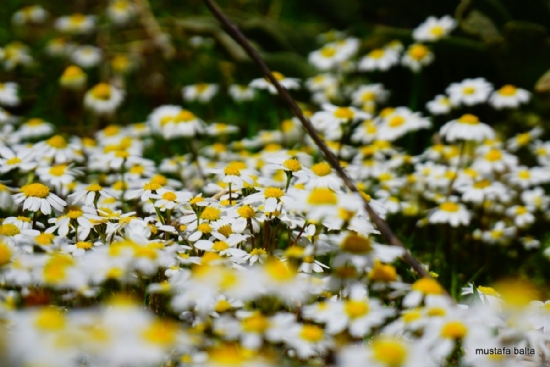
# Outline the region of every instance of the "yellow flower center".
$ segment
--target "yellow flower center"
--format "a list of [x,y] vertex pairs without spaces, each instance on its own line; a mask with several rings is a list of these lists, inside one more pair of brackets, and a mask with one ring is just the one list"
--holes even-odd
[[272,72],[273,77],[278,81],[280,81],[284,79],[285,79],[285,77],[282,73],[278,72]]
[[375,360],[382,363],[382,365],[389,367],[398,367],[403,365],[406,360],[407,354],[407,350],[405,345],[401,341],[397,339],[387,338],[380,338],[372,342],[371,347],[373,351],[373,356]]
[[266,263],[265,268],[267,272],[274,280],[282,282],[288,282],[293,280],[295,276],[295,270],[290,264],[286,264],[282,262],[277,259],[272,259]]
[[19,228],[15,225],[10,223],[8,223],[0,225],[0,235],[7,236],[9,237],[14,236],[20,233],[20,232]]
[[19,163],[21,163],[22,160],[21,159],[17,157],[14,157],[9,159],[4,163],[7,165],[15,165]]
[[69,218],[74,219],[78,218],[83,216],[83,212],[80,210],[70,210],[66,216]]
[[150,191],[155,191],[161,188],[162,186],[160,184],[156,183],[148,183],[143,186],[144,191],[145,190]]
[[427,47],[423,45],[419,44],[416,44],[411,46],[408,52],[410,56],[414,59],[418,60],[422,60],[423,59],[428,55],[429,51]]
[[443,27],[439,26],[433,26],[429,31],[429,33],[433,35],[433,36],[440,37],[445,34],[445,30]]
[[500,294],[493,288],[491,287],[479,286],[476,288],[480,291],[479,292],[485,295],[497,297],[500,297]]
[[277,188],[270,187],[270,188],[265,189],[264,194],[265,198],[273,198],[280,199],[284,194],[284,193],[281,189]]
[[109,100],[111,97],[111,87],[109,84],[103,83],[99,83],[101,84],[97,84],[92,90],[91,93],[93,97],[99,100]]
[[35,316],[34,325],[36,328],[45,331],[58,331],[64,328],[66,324],[66,320],[64,315],[57,309],[53,307],[48,307],[38,310]]
[[329,58],[333,57],[336,53],[336,49],[332,47],[323,47],[320,52],[320,54],[324,57]]
[[164,346],[168,346],[176,343],[178,331],[178,327],[175,323],[162,320],[156,320],[144,330],[142,335],[148,342],[159,345]]
[[11,258],[12,252],[8,245],[0,241],[0,266],[3,266],[7,264],[11,261]]
[[376,49],[371,51],[370,51],[368,55],[371,58],[378,59],[382,58],[385,54],[385,51],[382,49]]
[[99,184],[95,183],[90,185],[86,188],[86,191],[94,192],[98,192],[102,190],[103,189]]
[[237,211],[238,214],[242,217],[246,219],[249,219],[254,217],[255,216],[255,212],[253,208],[247,205],[240,207]]
[[473,125],[479,124],[479,119],[477,116],[470,114],[463,114],[458,120],[459,123]]
[[475,93],[476,89],[473,87],[467,87],[463,88],[463,93],[466,95],[471,95]]
[[55,235],[50,233],[42,233],[36,237],[35,238],[35,242],[39,244],[44,246],[51,245],[55,237]]
[[498,90],[499,94],[506,96],[512,96],[516,94],[517,93],[517,89],[515,86],[511,85],[504,85],[499,91]]
[[443,211],[450,212],[458,212],[460,208],[461,207],[457,204],[453,202],[445,202],[441,204],[440,203],[439,209]]
[[86,20],[86,16],[82,15],[84,14],[77,13],[75,14],[70,16],[69,18],[69,22],[74,26],[80,26]]
[[502,158],[502,152],[497,149],[492,149],[485,155],[485,159],[488,161],[493,162],[500,161]]
[[422,315],[420,311],[418,310],[412,310],[408,311],[405,311],[402,316],[403,321],[406,323],[410,323],[420,319]]
[[162,195],[163,200],[172,201],[176,200],[177,196],[174,192],[168,191]]
[[67,142],[63,137],[59,135],[56,135],[51,138],[47,140],[47,144],[52,147],[55,148],[59,149],[66,148],[68,144],[67,143]]
[[476,182],[473,185],[474,188],[480,189],[485,188],[491,185],[491,181],[487,179],[483,179],[483,180]]
[[76,243],[76,247],[80,249],[88,250],[88,249],[92,248],[92,244],[93,243],[84,241],[80,241]]
[[42,184],[38,183],[34,183],[32,184],[25,185],[19,190],[27,197],[31,197],[46,198],[50,193],[50,191],[48,187]]
[[197,230],[203,233],[204,233],[208,234],[212,232],[212,230],[211,226],[207,223],[200,223],[202,224],[198,225]]
[[308,204],[313,205],[337,205],[338,201],[338,197],[334,191],[328,188],[314,188],[309,195],[307,200]]
[[354,113],[352,109],[348,107],[338,107],[334,112],[334,116],[338,118],[345,119],[349,119],[353,118],[355,114]]
[[307,324],[308,325],[303,325],[302,329],[300,333],[300,337],[305,340],[314,343],[319,342],[323,339],[324,335],[323,329],[320,327],[315,325]]
[[404,124],[406,120],[403,117],[399,116],[395,116],[389,120],[388,125],[393,128],[399,127],[400,126]]
[[290,170],[290,171],[295,172],[296,172],[302,169],[301,163],[296,159],[288,159],[283,162],[282,165]]
[[237,366],[241,366],[246,359],[246,355],[242,349],[237,346],[233,345],[224,345],[209,351],[208,356],[208,361],[217,366],[226,366],[230,367]]
[[72,65],[72,66],[67,67],[64,71],[61,78],[65,80],[68,79],[76,79],[81,77],[85,75],[83,71],[80,67]]
[[445,324],[441,331],[441,336],[445,338],[455,339],[462,339],[467,333],[467,328],[462,322],[456,321],[452,321]]
[[522,179],[529,179],[531,176],[530,172],[527,170],[522,170],[518,172],[517,176]]
[[365,315],[369,312],[369,307],[368,303],[363,301],[358,301],[350,300],[345,302],[345,311],[351,319],[352,318],[358,318]]
[[356,233],[350,233],[344,240],[341,245],[341,248],[343,251],[358,255],[367,253],[371,252],[373,248],[370,238],[360,235]]
[[380,261],[376,261],[372,269],[368,274],[368,278],[374,281],[383,281],[388,282],[395,281],[397,278],[396,268],[391,265],[382,264]]
[[416,281],[412,286],[412,290],[420,292],[426,295],[438,295],[443,294],[444,290],[441,286],[436,280],[428,278],[423,278]]
[[231,303],[230,303],[226,300],[221,300],[217,302],[214,309],[216,312],[221,313],[226,312],[226,311],[231,309],[232,307]]
[[229,237],[233,232],[231,226],[232,225],[227,224],[222,226],[218,229],[218,232],[226,237]]
[[193,205],[195,205],[201,202],[204,202],[204,198],[201,196],[197,196],[195,197],[190,200],[190,204]]
[[516,139],[517,144],[521,146],[525,146],[527,144],[531,141],[531,137],[529,133],[525,133],[517,135],[515,141]]
[[67,168],[67,166],[65,165],[56,165],[58,166],[51,167],[49,171],[49,172],[51,175],[59,177],[64,175]]
[[242,320],[242,326],[244,330],[248,332],[259,333],[263,333],[269,326],[269,322],[266,317],[259,313],[256,313],[251,316],[247,317]]
[[224,174],[227,175],[240,176],[240,171],[238,168],[233,165],[228,165],[224,170]]
[[331,167],[328,163],[324,162],[321,162],[314,165],[313,165],[311,169],[314,174],[320,177],[323,177],[328,175],[333,172],[332,171]]
[[522,215],[528,213],[528,211],[526,207],[524,206],[518,206],[516,209],[516,214],[518,215]]
[[441,317],[445,316],[447,312],[445,308],[439,307],[433,307],[429,309],[427,314],[431,317]]
[[220,219],[221,212],[222,211],[214,207],[206,207],[202,213],[201,212],[200,218],[203,219],[210,221],[214,221]]
[[196,116],[191,112],[187,110],[182,110],[176,115],[175,120],[177,122],[188,122],[192,121],[196,119]]
[[267,255],[267,252],[262,248],[254,248],[250,253],[251,256],[262,256]]

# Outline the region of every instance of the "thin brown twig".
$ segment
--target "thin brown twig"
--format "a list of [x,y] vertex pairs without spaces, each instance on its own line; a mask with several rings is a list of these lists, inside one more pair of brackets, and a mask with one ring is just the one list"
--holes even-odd
[[162,51],[165,58],[172,58],[176,54],[176,50],[170,42],[168,36],[163,33],[156,19],[153,14],[148,0],[134,0],[134,4],[135,4],[139,14],[140,20],[146,32],[156,46]]
[[[348,175],[339,163],[337,158],[319,136],[311,123],[304,115],[302,111],[291,96],[280,84],[273,75],[270,69],[263,60],[258,51],[254,49],[236,25],[214,4],[212,0],[204,0],[207,7],[226,29],[229,34],[241,45],[250,57],[258,66],[262,71],[265,76],[274,86],[283,100],[301,122],[307,132],[322,152],[328,162],[351,191],[355,193],[360,193],[353,181]],[[365,198],[361,195],[364,201],[364,207],[372,221],[389,244],[400,247],[404,249],[403,259],[409,265],[422,277],[431,278],[430,274],[410,252],[397,237],[389,227],[387,223],[374,211]]]

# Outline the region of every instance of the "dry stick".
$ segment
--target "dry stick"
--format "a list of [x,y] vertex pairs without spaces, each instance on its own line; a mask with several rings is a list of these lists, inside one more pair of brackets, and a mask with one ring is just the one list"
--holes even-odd
[[139,14],[140,20],[144,27],[146,32],[151,39],[154,45],[155,45],[162,51],[165,58],[171,58],[175,55],[176,51],[170,42],[168,38],[162,31],[156,19],[153,14],[148,0],[134,0],[134,4],[135,4]]
[[[323,153],[330,165],[334,168],[338,175],[352,192],[359,193],[358,189],[339,163],[337,158],[319,136],[311,123],[304,115],[299,107],[287,91],[280,84],[272,74],[270,69],[263,60],[259,53],[253,48],[235,24],[229,20],[225,14],[210,0],[204,0],[205,4],[214,15],[226,29],[231,36],[240,44],[251,58],[260,68],[265,76],[274,86],[283,100],[289,107],[300,121],[310,136]],[[371,219],[389,244],[403,248],[405,251],[403,257],[404,261],[414,269],[417,273],[423,277],[431,278],[430,274],[424,268],[419,261],[415,259],[391,230],[385,221],[378,216],[362,195],[364,202],[364,206]]]

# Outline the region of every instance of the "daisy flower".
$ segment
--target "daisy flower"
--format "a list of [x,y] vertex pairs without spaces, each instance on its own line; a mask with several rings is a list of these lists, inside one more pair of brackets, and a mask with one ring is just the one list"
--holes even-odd
[[[295,78],[289,78],[278,72],[272,72],[273,77],[277,80],[282,87],[286,89],[299,89],[300,87],[299,79]],[[248,87],[259,89],[267,89],[272,94],[278,94],[277,90],[271,83],[268,79],[264,78],[259,78],[251,81]]]
[[376,103],[382,103],[386,101],[389,95],[389,91],[385,89],[382,84],[368,84],[359,86],[351,95],[352,100],[352,104],[359,106],[368,106],[373,105]]
[[114,23],[121,24],[127,23],[132,17],[134,17],[137,12],[136,8],[131,1],[125,0],[112,0],[107,9],[107,13],[109,17]]
[[377,129],[378,131],[376,139],[388,141],[393,141],[412,131],[418,130],[422,128],[427,128],[431,127],[431,123],[428,119],[421,117],[419,113],[415,113],[406,107],[399,107],[397,108],[387,108],[380,112]]
[[401,60],[402,65],[410,68],[414,72],[418,72],[424,67],[432,63],[434,59],[433,53],[425,46],[421,44],[417,43],[410,46],[409,47],[403,56]]
[[494,87],[483,78],[476,78],[474,79],[466,79],[459,83],[454,83],[449,86],[446,91],[453,106],[465,105],[470,106],[486,102]]
[[520,228],[524,228],[534,223],[535,218],[532,212],[534,208],[527,206],[518,205],[510,207],[506,211],[506,215],[513,219],[516,226]]
[[501,172],[515,168],[517,166],[518,158],[498,148],[484,146],[479,148],[476,154],[480,155],[474,160],[472,167],[473,169],[478,171],[483,174],[489,174],[493,172]]
[[71,60],[77,65],[84,68],[89,68],[97,66],[101,61],[103,57],[103,52],[97,47],[89,45],[84,45],[82,46],[75,47],[70,56]]
[[23,203],[23,210],[27,210],[35,212],[39,211],[46,215],[50,215],[52,207],[58,212],[62,212],[67,203],[52,192],[51,194],[49,187],[39,183],[34,183],[25,185],[20,189],[20,193],[13,195],[13,199],[16,205]]
[[84,97],[84,105],[98,115],[111,114],[120,106],[124,98],[124,92],[116,87],[106,83],[99,83],[87,92]]
[[197,101],[202,103],[206,103],[210,101],[217,93],[219,89],[219,85],[215,84],[208,84],[202,83],[200,84],[196,84],[183,87],[182,91],[183,99],[190,102]]
[[[502,301],[499,293],[494,289],[490,287],[483,286],[479,286],[475,287],[473,283],[469,283],[468,286],[462,288],[462,292],[461,295],[468,295],[477,293],[483,305],[484,304],[488,304],[498,310],[500,310],[502,305]],[[474,292],[474,287],[476,288]]]
[[338,81],[337,77],[332,74],[328,73],[320,74],[314,77],[307,79],[305,84],[309,91],[313,92],[324,91],[333,88],[338,85]]
[[387,47],[385,48],[380,48],[372,50],[358,62],[358,71],[374,71],[378,70],[382,71],[386,71],[399,62],[399,52]]
[[254,99],[256,94],[254,89],[246,85],[242,85],[234,84],[229,87],[228,92],[233,101],[237,102],[241,102],[250,101]]
[[163,135],[165,139],[171,139],[181,137],[190,138],[204,131],[204,122],[190,111],[174,105],[165,105],[157,108],[149,115],[147,122],[153,132]]
[[0,173],[6,173],[14,169],[19,169],[23,173],[28,172],[36,168],[37,164],[35,161],[35,155],[32,149],[22,149],[17,152],[13,151],[7,147],[0,146]]
[[95,183],[87,186],[84,189],[84,186],[68,196],[72,204],[83,204],[90,207],[95,206],[100,197],[112,197],[112,195],[99,184]]
[[31,118],[21,125],[17,131],[20,136],[25,139],[29,139],[51,135],[54,131],[54,126],[51,124],[39,118]]
[[505,175],[506,179],[513,185],[521,187],[522,189],[526,189],[531,186],[548,183],[550,179],[550,171],[547,170],[540,167],[536,167],[530,168],[523,166],[519,166],[514,168],[511,172]]
[[542,135],[543,131],[540,127],[536,127],[528,132],[519,134],[508,140],[506,146],[509,151],[514,152],[523,147],[526,146]]
[[74,15],[57,18],[55,21],[55,28],[62,32],[80,34],[84,34],[92,32],[95,28],[96,24],[96,16],[87,16],[79,13],[75,13]]
[[314,66],[320,70],[328,70],[336,68],[343,62],[349,58],[349,54],[342,48],[339,48],[336,43],[331,43],[323,46],[321,49],[311,52],[308,57],[308,61]]
[[18,84],[11,82],[5,83],[0,83],[0,105],[7,106],[15,106],[19,104],[18,88]]
[[479,121],[478,117],[471,114],[464,114],[460,118],[448,122],[441,127],[440,133],[447,141],[452,142],[459,140],[474,141],[481,142],[488,139],[494,139],[495,133],[493,129],[488,125]]
[[60,164],[49,167],[39,167],[36,172],[40,180],[45,183],[52,187],[59,192],[63,186],[67,186],[75,181],[75,177],[83,174],[83,172],[77,169],[73,168],[69,165],[65,164]]
[[61,86],[70,89],[74,89],[78,90],[83,88],[86,83],[87,79],[87,75],[79,66],[71,65],[66,68],[61,76],[59,80]]
[[425,305],[447,303],[444,289],[441,286],[436,280],[429,278],[422,278],[412,283],[411,289],[403,299],[403,306],[408,307],[417,307],[424,299]]
[[426,19],[423,23],[413,30],[413,38],[417,41],[423,42],[427,41],[427,42],[440,40],[440,39],[445,37],[456,27],[457,23],[454,19],[449,16],[445,16],[439,19],[435,17],[431,16]]
[[14,41],[5,46],[3,50],[0,49],[0,58],[3,62],[6,69],[11,70],[15,68],[19,65],[28,65],[32,63],[33,59],[30,53],[30,48],[22,43],[18,41]]
[[433,100],[428,102],[426,106],[426,107],[431,114],[436,115],[448,114],[451,110],[452,109],[452,105],[450,100],[447,96],[443,95],[437,95]]
[[31,23],[37,24],[42,23],[46,20],[49,14],[44,8],[39,5],[34,5],[32,6],[28,6],[24,7],[16,12],[12,16],[12,22],[20,25],[24,24]]
[[428,216],[428,221],[435,224],[440,223],[449,223],[452,227],[457,227],[460,225],[468,225],[470,222],[471,214],[465,206],[452,200],[452,197],[451,200],[442,203],[436,208],[432,210]]
[[498,109],[507,108],[516,108],[523,104],[527,103],[530,99],[530,93],[526,90],[518,88],[512,85],[506,85],[501,88],[497,90],[492,93],[489,99],[489,104]]

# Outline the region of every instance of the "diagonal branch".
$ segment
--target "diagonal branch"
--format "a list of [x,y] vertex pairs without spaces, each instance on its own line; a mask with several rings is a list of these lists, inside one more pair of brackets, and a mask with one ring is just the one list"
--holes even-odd
[[[307,132],[323,153],[328,162],[351,191],[356,193],[360,193],[353,181],[344,170],[336,157],[316,132],[312,124],[304,115],[302,111],[287,91],[280,84],[272,74],[270,69],[263,60],[259,53],[253,48],[242,33],[234,23],[230,21],[224,13],[214,4],[212,0],[204,0],[205,4],[214,15],[226,29],[229,34],[240,44],[251,58],[259,67],[265,76],[274,86],[283,100],[293,112],[295,116],[299,119]],[[420,262],[416,259],[391,230],[386,222],[374,211],[365,198],[361,195],[364,201],[364,206],[372,221],[389,244],[403,248],[405,251],[403,257],[404,261],[414,269],[417,273],[423,277],[430,277],[429,273],[422,266]]]

